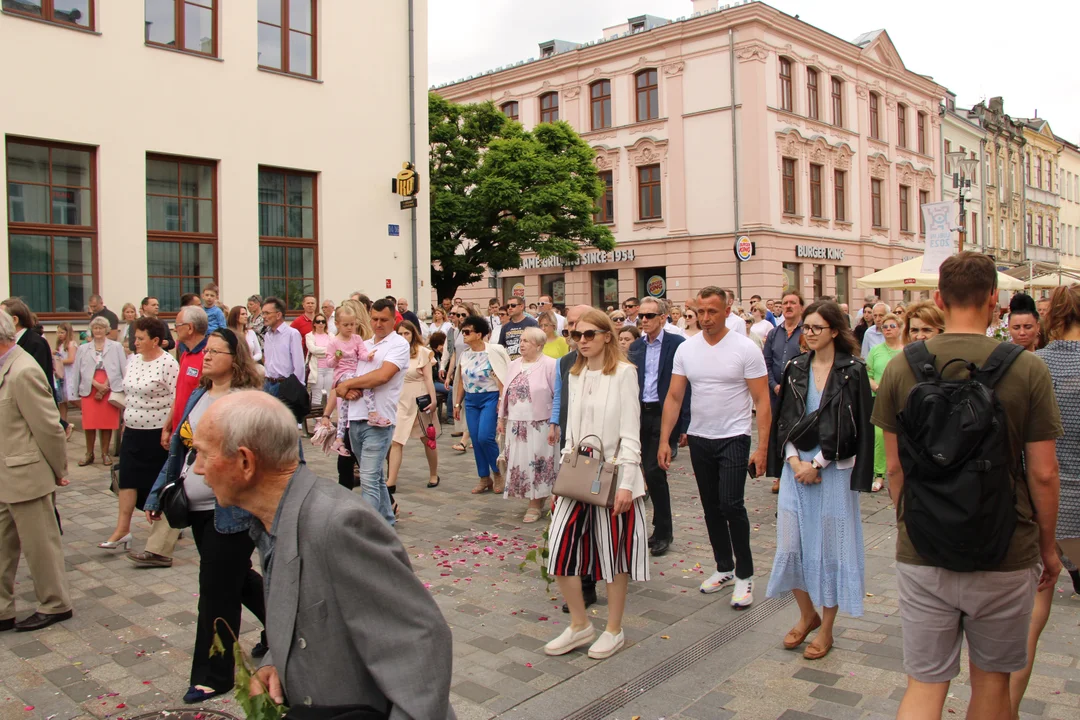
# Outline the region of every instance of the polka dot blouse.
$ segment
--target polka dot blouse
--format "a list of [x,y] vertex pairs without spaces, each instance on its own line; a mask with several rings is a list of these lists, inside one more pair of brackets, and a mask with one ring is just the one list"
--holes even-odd
[[124,413],[124,422],[127,427],[140,430],[159,429],[163,427],[173,404],[179,369],[178,363],[170,353],[163,353],[157,358],[148,362],[143,360],[142,355],[134,354],[129,358],[124,384],[126,399],[126,407]]

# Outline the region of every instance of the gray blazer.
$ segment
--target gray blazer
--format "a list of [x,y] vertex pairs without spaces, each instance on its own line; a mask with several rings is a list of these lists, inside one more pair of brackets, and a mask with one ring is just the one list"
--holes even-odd
[[381,711],[390,710],[390,720],[455,720],[449,701],[452,659],[452,634],[436,603],[413,572],[406,551],[390,526],[358,495],[329,480],[317,477],[306,465],[298,467],[279,506],[269,574],[265,559],[268,653],[261,663],[275,665],[289,705],[367,705]]
[[[67,378],[66,383],[74,383],[78,390],[79,397],[88,397],[92,391],[92,383],[96,368],[94,353],[94,343],[92,338],[89,342],[79,345],[77,350],[75,363],[71,366],[73,377]],[[126,370],[126,357],[120,343],[106,338],[103,348],[103,363],[107,376],[108,383],[112,392],[123,392],[124,375]]]

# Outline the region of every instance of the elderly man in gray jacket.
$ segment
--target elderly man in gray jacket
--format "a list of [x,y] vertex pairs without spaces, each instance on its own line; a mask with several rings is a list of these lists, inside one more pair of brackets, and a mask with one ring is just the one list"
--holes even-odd
[[239,391],[215,402],[203,417],[195,433],[196,471],[203,474],[221,506],[237,506],[254,514],[253,533],[261,555],[266,592],[268,652],[252,684],[253,695],[267,690],[278,704],[287,700],[297,716],[330,717],[350,711],[350,717],[387,718],[391,720],[440,720],[456,718],[448,702],[452,665],[452,634],[433,599],[412,571],[406,551],[389,525],[361,497],[333,482],[318,477],[299,461],[296,423],[290,411],[274,397],[257,391]]

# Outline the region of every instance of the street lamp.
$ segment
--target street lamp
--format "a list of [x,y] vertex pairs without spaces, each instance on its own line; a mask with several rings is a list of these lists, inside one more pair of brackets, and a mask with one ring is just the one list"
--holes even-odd
[[966,241],[967,234],[965,204],[972,199],[971,182],[971,176],[980,163],[977,159],[967,157],[965,152],[949,152],[947,157],[953,180],[953,188],[958,191],[960,224],[960,243],[959,248],[962,250]]

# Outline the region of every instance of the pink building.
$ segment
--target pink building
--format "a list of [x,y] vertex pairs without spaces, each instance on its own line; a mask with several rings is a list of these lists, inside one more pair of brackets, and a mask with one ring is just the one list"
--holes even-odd
[[[566,120],[597,152],[596,162],[608,187],[598,220],[609,224],[619,245],[614,254],[583,250],[580,264],[565,267],[555,261],[524,258],[521,268],[458,291],[460,296],[477,300],[497,294],[554,295],[556,302],[610,305],[627,296],[663,295],[681,302],[708,283],[741,290],[741,296],[778,297],[783,287],[798,287],[807,298],[833,294],[842,302],[860,303],[866,292],[855,288],[855,279],[922,253],[919,204],[939,200],[940,123],[937,109],[946,90],[928,77],[907,70],[885,30],[870,32],[850,43],[757,1],[718,9],[716,0],[693,0],[692,16],[675,21],[645,15],[605,30],[603,40],[581,44],[553,40],[541,45],[540,58],[434,89],[456,103],[490,100],[528,128],[547,120]],[[743,235],[754,244],[755,253],[746,263],[736,260],[735,240]]]

